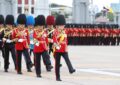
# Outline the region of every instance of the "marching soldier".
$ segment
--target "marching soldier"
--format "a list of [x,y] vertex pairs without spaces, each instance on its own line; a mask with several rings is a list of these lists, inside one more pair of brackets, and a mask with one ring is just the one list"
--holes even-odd
[[43,15],[39,15],[37,18],[36,26],[34,32],[33,31],[34,43],[34,50],[33,50],[35,54],[35,63],[36,75],[39,79],[41,76],[41,56],[42,56],[44,63],[46,66],[47,71],[51,71],[51,62],[49,58],[50,58],[49,54],[48,53],[48,45],[47,47],[48,43],[48,39],[45,27],[45,17]]
[[[33,51],[34,47],[33,34],[35,21],[33,17],[34,16],[27,16],[27,25],[29,33],[30,43],[29,47],[30,51],[30,57],[33,52],[33,55],[34,55]],[[34,63],[35,63],[35,60],[33,56]]]
[[56,19],[56,28],[53,34],[54,48],[55,46],[54,50],[55,54],[55,67],[56,79],[57,81],[61,81],[60,76],[60,64],[61,56],[64,58],[67,65],[69,69],[70,74],[71,73],[74,73],[75,71],[75,70],[72,65],[70,61],[68,56],[67,41],[67,36],[65,32],[64,27],[66,22],[64,16],[62,15],[58,15]]
[[14,38],[18,39],[18,40],[15,45],[16,50],[17,54],[16,58],[17,68],[17,72],[18,74],[22,74],[21,67],[22,53],[24,54],[25,59],[27,67],[28,72],[31,72],[31,68],[33,65],[31,61],[30,56],[28,52],[30,40],[29,39],[29,35],[28,30],[25,29],[26,20],[26,16],[24,14],[20,14],[17,19],[17,21],[18,25],[16,30],[14,30]]
[[3,59],[5,54],[4,49],[3,41],[4,33],[4,19],[3,15],[0,15],[0,49],[2,53],[2,54]]
[[9,52],[11,52],[13,61],[15,66],[15,70],[16,68],[16,56],[15,45],[16,39],[13,39],[13,32],[14,28],[13,30],[14,26],[14,16],[12,15],[7,15],[6,18],[5,22],[6,26],[5,30],[4,31],[5,34],[3,39],[4,43],[5,55],[4,61],[5,65],[4,66],[5,72],[8,72],[9,64]]
[[[48,16],[46,20],[47,27],[48,29],[48,33],[51,32],[48,36],[49,39],[52,39],[53,32],[51,31],[54,31],[55,27],[54,29],[55,21],[54,16]],[[50,42],[49,45],[49,53],[50,55],[52,51],[53,54],[53,42]]]

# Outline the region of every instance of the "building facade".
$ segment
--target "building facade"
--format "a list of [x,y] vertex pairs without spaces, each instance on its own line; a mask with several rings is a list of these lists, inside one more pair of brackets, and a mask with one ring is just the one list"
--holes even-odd
[[3,14],[5,16],[9,14],[11,14],[15,16],[16,18],[19,14],[24,13],[27,15],[31,15],[36,16],[40,14],[44,14],[45,16],[49,15],[49,0],[0,0],[0,14]]
[[111,3],[111,7],[114,13],[114,24],[119,24],[120,26],[120,3]]
[[89,0],[73,0],[73,23],[90,23],[89,14],[89,8],[88,10],[89,6]]

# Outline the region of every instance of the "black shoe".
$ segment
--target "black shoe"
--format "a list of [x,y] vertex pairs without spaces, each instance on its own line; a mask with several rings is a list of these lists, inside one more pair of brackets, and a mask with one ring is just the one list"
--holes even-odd
[[70,71],[71,74],[75,72],[77,70],[73,69],[74,70]]
[[51,65],[48,67],[51,69],[53,69],[53,66]]
[[52,66],[46,66],[46,68],[47,72],[51,72]]
[[29,72],[32,72],[32,70],[30,69],[26,70]]
[[8,72],[8,70],[6,68],[4,72]]
[[60,67],[62,67],[62,64],[60,64]]
[[59,78],[57,78],[56,81],[63,81]]
[[31,68],[35,65],[31,63],[29,66],[31,67],[29,68]]
[[16,73],[22,75],[22,72],[18,72]]
[[43,77],[41,75],[37,75],[38,79],[39,78]]

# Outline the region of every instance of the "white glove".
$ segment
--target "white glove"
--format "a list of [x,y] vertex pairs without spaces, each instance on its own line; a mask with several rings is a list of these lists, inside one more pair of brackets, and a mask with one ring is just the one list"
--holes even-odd
[[30,44],[34,44],[33,40],[30,40]]
[[60,48],[60,46],[58,44],[54,43],[54,45],[58,51]]
[[19,39],[18,42],[23,42],[25,40],[23,39]]
[[60,48],[60,46],[56,46],[56,49],[59,50]]
[[45,34],[43,34],[43,37],[47,37],[47,35]]
[[53,39],[51,39],[51,43],[53,43]]
[[9,39],[8,40],[7,38],[6,43],[11,43],[13,41]]
[[39,46],[39,42],[38,42],[34,45]]

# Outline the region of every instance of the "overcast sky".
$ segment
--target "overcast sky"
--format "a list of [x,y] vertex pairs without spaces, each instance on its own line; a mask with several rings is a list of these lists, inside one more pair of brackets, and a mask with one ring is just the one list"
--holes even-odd
[[[110,3],[118,3],[120,0],[93,0],[94,2],[94,4],[98,5],[99,9],[100,9],[104,6],[110,6]],[[65,5],[72,6],[72,1],[74,0],[50,0],[50,2],[52,2]]]

